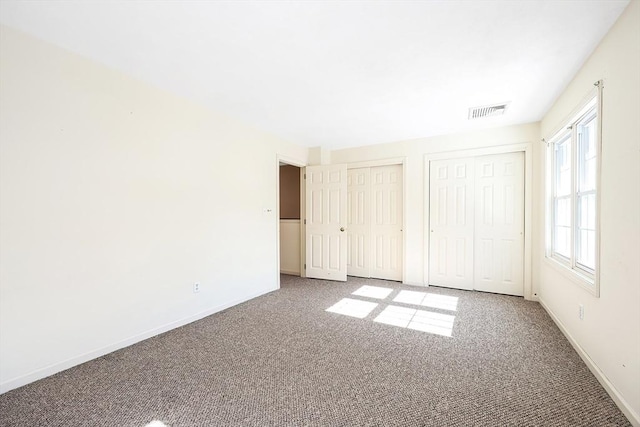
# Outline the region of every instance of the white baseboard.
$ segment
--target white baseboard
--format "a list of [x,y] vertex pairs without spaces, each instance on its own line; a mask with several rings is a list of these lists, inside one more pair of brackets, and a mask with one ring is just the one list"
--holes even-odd
[[280,269],[280,273],[282,274],[289,275],[300,276],[300,271],[290,270],[284,269]]
[[136,335],[121,341],[112,344],[68,359],[36,370],[28,374],[0,383],[0,394],[12,390],[30,383],[47,377],[62,371],[113,352],[152,337],[193,322],[231,307],[276,290],[276,288],[263,291],[217,306],[208,309]]
[[559,319],[544,302],[540,297],[539,302],[571,344],[593,374],[618,407],[629,420],[634,427],[640,427],[640,417],[631,407],[605,375],[574,338],[568,331],[564,325]]

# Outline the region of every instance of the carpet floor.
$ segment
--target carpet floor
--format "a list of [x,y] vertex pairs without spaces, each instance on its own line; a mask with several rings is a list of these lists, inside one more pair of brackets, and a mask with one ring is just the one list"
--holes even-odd
[[283,275],[281,289],[15,390],[0,395],[0,426],[424,426],[625,426],[630,425],[540,305],[521,298],[432,287],[418,288],[380,280],[350,278],[346,284]]

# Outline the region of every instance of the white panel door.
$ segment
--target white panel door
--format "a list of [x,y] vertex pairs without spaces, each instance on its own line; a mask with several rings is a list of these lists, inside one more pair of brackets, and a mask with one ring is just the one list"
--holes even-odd
[[370,277],[398,281],[402,281],[402,242],[403,214],[402,165],[397,165],[371,167],[371,268]]
[[346,281],[347,273],[347,234],[345,230],[347,219],[347,172],[346,165],[323,165],[306,167],[306,277],[313,278]]
[[496,293],[523,296],[524,288],[524,152],[516,152],[476,157],[475,162],[475,247],[474,255],[475,273],[474,289]]
[[474,209],[473,205],[474,197],[474,158],[463,158],[431,161],[429,170],[430,184],[429,208],[430,228],[429,251],[429,272],[428,283],[432,285],[472,290],[474,285],[473,257],[474,229]]
[[347,247],[347,274],[351,276],[365,277],[370,278],[370,216],[371,211],[370,204],[370,168],[358,168],[356,169],[349,169],[347,173],[347,190],[348,194],[347,211]]

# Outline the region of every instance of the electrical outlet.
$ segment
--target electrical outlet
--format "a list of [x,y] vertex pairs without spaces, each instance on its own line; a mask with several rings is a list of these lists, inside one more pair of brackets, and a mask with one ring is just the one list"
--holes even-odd
[[583,304],[579,304],[579,309],[578,313],[579,317],[580,320],[584,320],[584,306]]
[[198,293],[200,290],[200,284],[201,283],[197,282],[195,283],[194,283],[193,287],[193,291],[194,293]]

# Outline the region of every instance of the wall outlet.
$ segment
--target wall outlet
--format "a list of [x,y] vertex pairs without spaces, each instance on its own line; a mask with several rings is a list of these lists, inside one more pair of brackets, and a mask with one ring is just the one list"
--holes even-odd
[[584,320],[584,306],[583,304],[579,304],[579,308],[578,312],[579,318],[580,320]]
[[195,283],[194,283],[193,287],[193,291],[194,293],[198,293],[200,290],[200,284],[201,283],[197,282]]

